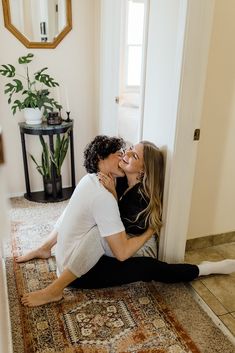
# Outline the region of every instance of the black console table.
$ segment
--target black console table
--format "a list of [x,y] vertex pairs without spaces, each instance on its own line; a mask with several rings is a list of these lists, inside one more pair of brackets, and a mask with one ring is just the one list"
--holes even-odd
[[[65,200],[70,198],[75,188],[75,175],[74,154],[73,131],[73,121],[68,122],[64,121],[59,125],[49,125],[45,122],[37,125],[30,125],[23,122],[19,123],[20,133],[21,135],[22,149],[24,168],[26,191],[24,195],[25,198],[31,201],[40,202],[56,202]],[[26,151],[25,140],[25,134],[32,135],[49,135],[49,143],[50,149],[53,154],[54,148],[53,136],[59,134],[69,131],[70,141],[70,147],[71,169],[71,175],[72,187],[62,188],[62,193],[59,195],[56,194],[55,172],[52,170],[53,179],[52,184],[52,195],[46,195],[44,191],[31,192]]]

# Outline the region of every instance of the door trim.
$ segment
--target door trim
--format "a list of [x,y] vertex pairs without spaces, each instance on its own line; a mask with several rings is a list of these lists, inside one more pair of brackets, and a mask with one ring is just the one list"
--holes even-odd
[[182,60],[181,70],[176,121],[174,135],[174,147],[171,155],[167,155],[163,218],[165,225],[162,230],[159,247],[159,255],[161,260],[171,262],[179,262],[184,260],[185,248],[186,243],[191,204],[191,197],[193,188],[194,174],[196,165],[197,147],[197,142],[193,141],[193,133],[196,128],[200,128],[200,124],[203,102],[204,90],[207,71],[207,66],[213,18],[214,0],[182,0],[179,9],[182,13],[178,34],[179,40],[184,30],[184,38],[183,53],[178,50],[178,60]]

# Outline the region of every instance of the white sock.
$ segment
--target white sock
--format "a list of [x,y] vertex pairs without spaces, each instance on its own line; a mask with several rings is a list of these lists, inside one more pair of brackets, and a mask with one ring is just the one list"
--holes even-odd
[[213,274],[229,274],[233,272],[235,272],[235,259],[228,259],[224,260],[216,262],[202,262],[202,263],[198,265],[199,271],[199,276],[203,276]]

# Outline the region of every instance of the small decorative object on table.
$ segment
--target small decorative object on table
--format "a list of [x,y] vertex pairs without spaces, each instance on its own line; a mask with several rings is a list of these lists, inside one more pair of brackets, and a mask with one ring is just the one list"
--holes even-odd
[[66,122],[71,122],[72,120],[70,118],[70,111],[66,111],[67,117]]
[[61,114],[58,112],[50,112],[48,115],[47,120],[47,124],[50,125],[60,125],[62,122]]

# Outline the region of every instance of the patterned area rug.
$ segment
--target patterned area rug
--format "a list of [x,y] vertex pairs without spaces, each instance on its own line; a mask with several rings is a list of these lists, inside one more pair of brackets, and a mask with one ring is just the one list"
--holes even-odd
[[[85,353],[211,353],[234,353],[233,347],[192,299],[186,287],[182,284],[169,286],[156,283],[144,283],[140,282],[120,287],[95,290],[87,290],[65,289],[64,298],[59,302],[35,308],[25,308],[20,303],[20,298],[23,293],[43,288],[53,281],[56,276],[54,256],[47,260],[32,260],[24,264],[16,264],[9,255],[6,260],[7,275],[14,353],[57,353],[61,352],[70,353],[74,352]],[[66,204],[42,206],[28,201],[16,200],[14,207],[11,211],[12,229],[12,254],[18,255],[35,246],[46,236]]]
[[[53,258],[46,260],[34,260],[22,265],[14,265],[10,260],[6,263],[9,270],[13,264],[15,276],[9,276],[9,282],[12,313],[11,314],[12,326],[17,330],[13,331],[15,352],[19,353],[24,352],[78,352],[91,353],[95,352],[104,353],[150,352],[167,353],[200,353],[195,345],[164,303],[153,283],[137,283],[116,288],[95,290],[86,290],[66,289],[64,297],[59,303],[55,303],[35,308],[25,308],[19,304],[19,298],[22,293],[42,288],[51,282],[55,277],[55,262]],[[13,287],[15,282],[17,290]]]

